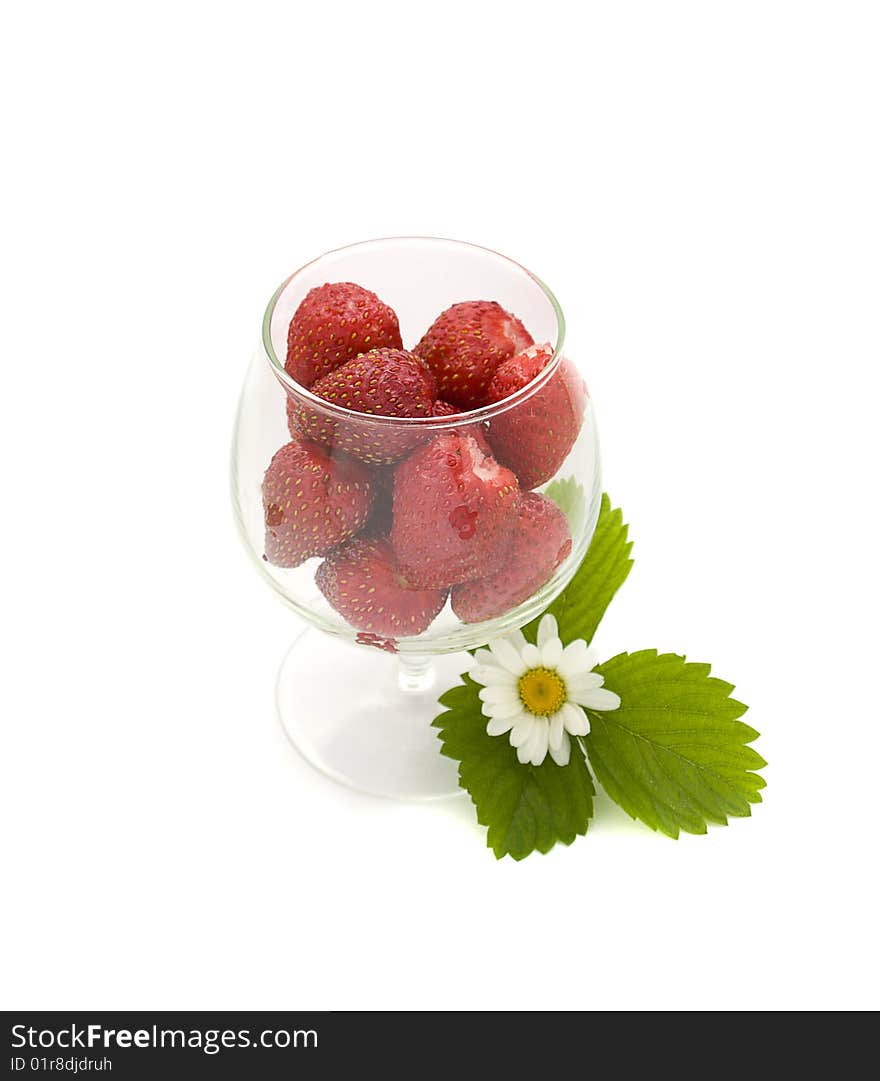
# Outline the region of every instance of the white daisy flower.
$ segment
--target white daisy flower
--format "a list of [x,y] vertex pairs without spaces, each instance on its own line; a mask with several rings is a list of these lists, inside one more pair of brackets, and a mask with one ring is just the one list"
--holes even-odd
[[486,730],[491,737],[507,733],[521,763],[542,764],[548,752],[558,766],[567,766],[570,756],[570,736],[585,736],[591,726],[583,707],[598,711],[618,709],[621,700],[617,694],[603,687],[604,677],[592,671],[599,659],[583,639],[576,639],[563,648],[555,617],[546,613],[539,623],[536,645],[528,643],[520,630],[489,644],[488,649],[477,649],[470,677],[483,686],[478,695],[482,702],[482,713],[489,718]]

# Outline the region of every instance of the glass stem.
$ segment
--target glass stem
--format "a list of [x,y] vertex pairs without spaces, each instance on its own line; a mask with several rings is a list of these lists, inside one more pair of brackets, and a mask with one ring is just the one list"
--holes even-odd
[[401,690],[406,693],[417,693],[427,691],[434,683],[436,675],[435,668],[429,656],[404,654],[399,656],[398,683]]

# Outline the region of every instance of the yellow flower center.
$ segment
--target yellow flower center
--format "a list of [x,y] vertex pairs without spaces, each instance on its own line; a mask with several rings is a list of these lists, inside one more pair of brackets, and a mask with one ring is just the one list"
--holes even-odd
[[518,681],[518,690],[521,701],[527,710],[536,716],[548,716],[556,712],[566,701],[566,686],[556,671],[541,667],[527,671]]

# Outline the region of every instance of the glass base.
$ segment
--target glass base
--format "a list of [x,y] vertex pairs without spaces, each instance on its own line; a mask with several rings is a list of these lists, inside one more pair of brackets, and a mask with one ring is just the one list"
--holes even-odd
[[438,731],[430,725],[441,709],[436,698],[456,682],[472,661],[468,653],[400,657],[377,648],[340,642],[310,628],[296,638],[281,666],[277,687],[277,704],[281,722],[290,741],[310,764],[337,782],[366,793],[401,800],[429,800],[460,795],[456,762],[442,755]]

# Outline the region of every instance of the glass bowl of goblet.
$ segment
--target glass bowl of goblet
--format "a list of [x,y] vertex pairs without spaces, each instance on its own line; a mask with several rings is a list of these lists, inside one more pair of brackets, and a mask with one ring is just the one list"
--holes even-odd
[[[232,455],[232,498],[240,533],[260,575],[299,618],[297,633],[279,673],[276,704],[288,738],[311,764],[339,782],[372,794],[405,799],[432,799],[460,792],[454,762],[443,757],[432,720],[440,710],[436,696],[457,682],[475,649],[534,620],[567,585],[586,552],[598,518],[601,491],[598,445],[592,404],[582,373],[564,349],[565,323],[559,303],[545,283],[513,260],[477,245],[438,238],[406,237],[363,242],[330,252],[301,267],[276,290],[265,309],[260,340],[246,377],[235,427]],[[289,327],[309,293],[330,283],[353,283],[375,294],[397,314],[401,345],[414,351],[439,314],[462,302],[491,300],[516,317],[543,351],[536,377],[499,400],[458,412],[456,404],[425,416],[392,416],[356,411],[296,381],[286,367]],[[336,339],[342,349],[347,335],[343,328]]]

